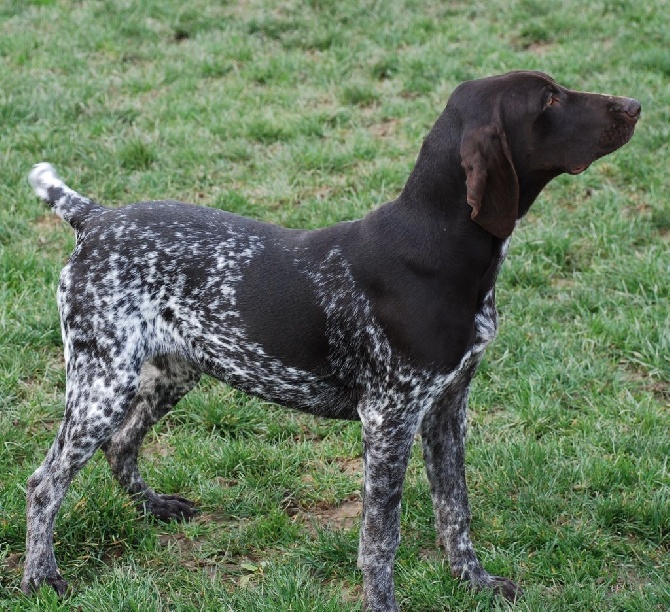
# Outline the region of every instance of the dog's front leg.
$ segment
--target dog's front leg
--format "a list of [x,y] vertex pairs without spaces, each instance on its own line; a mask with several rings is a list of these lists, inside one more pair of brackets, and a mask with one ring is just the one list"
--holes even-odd
[[385,412],[389,409],[388,400],[376,402],[364,402],[359,410],[363,426],[364,464],[363,513],[360,536],[358,564],[363,573],[365,609],[370,612],[394,612],[398,610],[394,592],[393,569],[395,554],[400,541],[400,508],[402,489],[414,435],[418,427],[417,411],[408,410],[402,414],[396,413],[390,415]]
[[465,448],[467,409],[469,385],[464,383],[454,387],[426,413],[421,424],[421,432],[424,458],[432,496],[438,535],[447,552],[452,573],[455,577],[468,581],[474,589],[490,588],[513,602],[522,592],[510,579],[489,575],[480,564],[470,538],[470,523],[471,517],[465,475]]

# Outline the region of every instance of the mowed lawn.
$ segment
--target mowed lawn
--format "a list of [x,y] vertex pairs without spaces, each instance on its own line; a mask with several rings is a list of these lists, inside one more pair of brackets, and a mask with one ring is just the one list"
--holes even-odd
[[[294,227],[311,228],[358,217],[400,193],[424,137],[459,81],[520,68],[541,69],[569,87],[637,97],[644,109],[632,143],[575,177],[562,177],[550,184],[517,230],[497,288],[501,328],[482,365],[471,394],[467,476],[471,493],[473,539],[487,570],[519,580],[526,593],[513,609],[532,611],[662,611],[670,609],[670,207],[670,2],[497,0],[471,2],[347,0],[229,0],[0,0],[0,610],[361,611],[361,575],[356,566],[361,475],[360,425],[313,418],[250,399],[208,378],[148,435],[140,463],[144,476],[159,491],[196,499],[201,514],[192,524],[162,524],[138,516],[99,453],[74,481],[56,522],[56,556],[73,594],[60,602],[48,588],[28,599],[19,592],[25,540],[25,482],[44,457],[63,413],[64,369],[55,294],[59,273],[74,244],[73,232],[34,197],[24,179],[34,162],[50,160],[71,186],[109,205],[168,197],[219,208]],[[450,577],[443,552],[436,546],[431,503],[419,448],[416,444],[403,496],[402,539],[396,565],[397,592],[403,611],[504,610],[510,606],[486,594],[473,593]]]

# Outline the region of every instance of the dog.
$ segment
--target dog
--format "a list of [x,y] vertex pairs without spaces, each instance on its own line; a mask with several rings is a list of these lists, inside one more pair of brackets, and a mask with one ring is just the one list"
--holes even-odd
[[563,173],[577,174],[630,140],[642,108],[636,99],[571,91],[540,72],[520,71],[459,84],[422,146],[416,163],[399,197],[358,220],[309,231],[288,229],[216,210],[170,201],[143,202],[116,209],[104,207],[68,188],[48,163],[37,164],[28,178],[36,193],[76,230],[76,247],[59,280],[58,295],[67,377],[65,416],[51,449],[27,483],[27,548],[22,589],[27,593],[47,583],[62,595],[67,587],[57,568],[53,545],[54,520],[72,479],[99,447],[103,450],[118,481],[143,511],[164,520],[191,518],[195,505],[182,497],[155,493],[143,480],[136,467],[139,449],[146,432],[195,386],[202,372],[268,401],[328,418],[361,420],[364,461],[363,507],[358,562],[362,571],[364,604],[369,611],[397,611],[392,568],[400,537],[400,505],[403,482],[415,434],[420,432],[440,542],[446,549],[452,574],[478,589],[492,589],[512,601],[522,592],[512,580],[488,574],[479,562],[469,535],[470,515],[463,463],[469,386],[485,349],[497,332],[494,286],[514,229],[548,181]]

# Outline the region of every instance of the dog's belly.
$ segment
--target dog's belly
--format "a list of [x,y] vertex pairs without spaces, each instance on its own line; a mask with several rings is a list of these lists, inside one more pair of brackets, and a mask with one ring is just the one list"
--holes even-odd
[[176,335],[172,332],[171,345],[180,347],[177,353],[206,373],[240,390],[273,403],[325,417],[352,420],[358,419],[357,408],[359,392],[355,386],[337,376],[336,372],[322,367],[315,371],[310,371],[293,366],[272,355],[268,354],[264,347],[248,338],[244,328],[230,324],[224,329],[218,328],[212,333],[205,327]]

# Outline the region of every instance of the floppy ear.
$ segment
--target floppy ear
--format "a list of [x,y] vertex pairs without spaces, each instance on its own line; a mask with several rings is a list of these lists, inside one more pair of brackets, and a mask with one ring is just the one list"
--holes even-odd
[[519,188],[517,175],[512,162],[511,154],[505,133],[497,125],[487,125],[466,132],[463,137],[460,150],[463,167],[466,173],[467,201],[472,208],[471,218],[488,232],[500,238],[507,238],[513,231],[518,215]]

